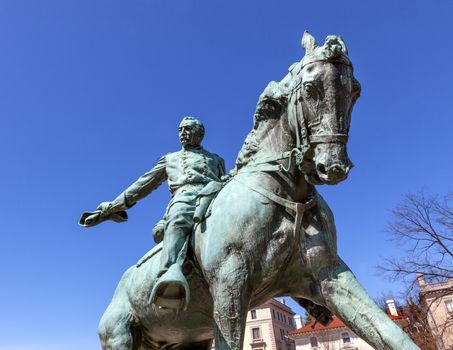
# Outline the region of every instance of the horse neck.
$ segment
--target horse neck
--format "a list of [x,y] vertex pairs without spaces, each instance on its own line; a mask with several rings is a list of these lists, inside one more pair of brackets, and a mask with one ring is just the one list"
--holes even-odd
[[279,119],[267,119],[257,122],[258,126],[255,131],[256,137],[259,142],[259,147],[256,153],[256,159],[262,158],[290,150],[295,147],[295,143],[287,121],[287,116],[285,112]]
[[[260,159],[292,150],[296,145],[295,139],[293,135],[294,133],[291,129],[288,122],[287,113],[285,113],[278,119],[268,119],[260,121],[257,128],[254,131],[256,139],[259,140],[259,146],[254,159]],[[303,175],[295,165],[293,158],[290,170],[266,174],[257,174],[257,180],[271,190],[289,199],[300,201],[311,195],[314,189],[313,186],[307,183]],[[289,165],[287,160],[281,162],[285,167]]]

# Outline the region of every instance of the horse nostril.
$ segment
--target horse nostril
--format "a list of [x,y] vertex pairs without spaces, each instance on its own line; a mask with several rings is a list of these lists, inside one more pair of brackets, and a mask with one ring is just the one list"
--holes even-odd
[[335,165],[331,167],[330,172],[333,174],[337,175],[343,172],[342,168],[339,165]]
[[324,164],[320,163],[318,163],[316,167],[317,169],[318,174],[326,175],[327,174],[326,169]]

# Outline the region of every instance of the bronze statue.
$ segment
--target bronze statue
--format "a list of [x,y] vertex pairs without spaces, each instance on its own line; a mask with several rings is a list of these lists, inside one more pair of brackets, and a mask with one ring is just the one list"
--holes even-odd
[[[127,219],[127,215],[124,211],[132,207],[140,200],[157,189],[166,179],[172,196],[163,219],[152,232],[157,244],[163,239],[162,250],[160,260],[160,269],[157,275],[159,281],[155,285],[149,300],[161,306],[178,308],[181,302],[179,296],[182,292],[187,295],[182,297],[183,302],[188,302],[189,288],[181,270],[185,255],[184,244],[193,228],[197,194],[210,182],[221,182],[221,178],[225,173],[224,159],[205,150],[201,145],[205,130],[203,124],[193,117],[187,116],[181,122],[179,128],[179,138],[182,146],[182,150],[168,154],[162,157],[153,168],[142,176],[111,202],[102,202],[94,213],[86,212],[82,218],[83,226],[92,226],[110,218],[115,215]],[[180,262],[176,263],[180,254],[181,256]]]
[[158,280],[162,247],[160,243],[125,273],[100,323],[99,332],[103,349],[127,350],[138,349],[210,349],[212,337],[218,350],[242,350],[247,311],[276,296],[289,296],[314,313],[324,323],[329,321],[328,310],[338,316],[356,333],[377,349],[404,350],[419,349],[409,338],[372,300],[358,282],[348,267],[337,254],[334,218],[327,204],[316,190],[314,185],[335,184],[346,179],[352,165],[346,151],[352,109],[360,93],[360,85],[353,75],[353,70],[344,41],[340,36],[328,36],[323,46],[317,46],[314,38],[306,32],[301,41],[306,53],[303,59],[290,67],[288,75],[280,81],[270,83],[258,100],[254,126],[239,155],[236,167],[208,209],[208,217],[198,222],[190,239],[189,252],[183,271],[190,287],[191,295],[186,310],[158,308],[148,303],[150,292]]

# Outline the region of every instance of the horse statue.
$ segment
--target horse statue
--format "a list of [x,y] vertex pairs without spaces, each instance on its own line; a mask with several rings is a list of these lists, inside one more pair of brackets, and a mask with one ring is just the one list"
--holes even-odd
[[243,345],[247,311],[276,296],[287,296],[319,315],[323,322],[329,322],[325,310],[329,310],[343,320],[347,326],[376,349],[405,350],[419,349],[401,329],[381,310],[367,294],[348,267],[337,254],[335,225],[333,215],[327,204],[314,187],[319,184],[336,184],[346,179],[352,165],[346,151],[352,108],[360,93],[360,85],[353,75],[353,70],[344,41],[340,36],[328,36],[323,46],[318,46],[311,35],[305,31],[302,42],[306,54],[301,61],[291,66],[288,74],[282,81],[270,83],[259,99],[254,119],[254,128],[248,136],[239,155],[236,168],[209,208],[210,216],[197,225],[188,245],[188,255],[193,257],[184,263],[184,273],[190,287],[190,301],[184,310],[161,308],[149,303],[150,292],[153,288],[159,268],[160,245],[156,246],[137,263],[125,272],[98,327],[103,350],[125,350],[210,349],[214,337],[216,350],[241,350]]

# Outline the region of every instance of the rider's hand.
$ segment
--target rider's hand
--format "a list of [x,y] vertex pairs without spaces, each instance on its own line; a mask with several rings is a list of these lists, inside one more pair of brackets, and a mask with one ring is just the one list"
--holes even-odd
[[222,182],[227,182],[237,174],[237,169],[235,168],[233,169],[229,172],[229,173],[222,176],[221,179]]
[[111,214],[112,213],[112,209],[113,205],[112,202],[101,202],[96,209],[97,211],[98,209],[101,213],[101,216],[104,217],[105,217]]
[[98,222],[99,220],[100,212],[95,212],[95,213],[87,217],[83,220],[83,226],[91,226],[93,224]]

